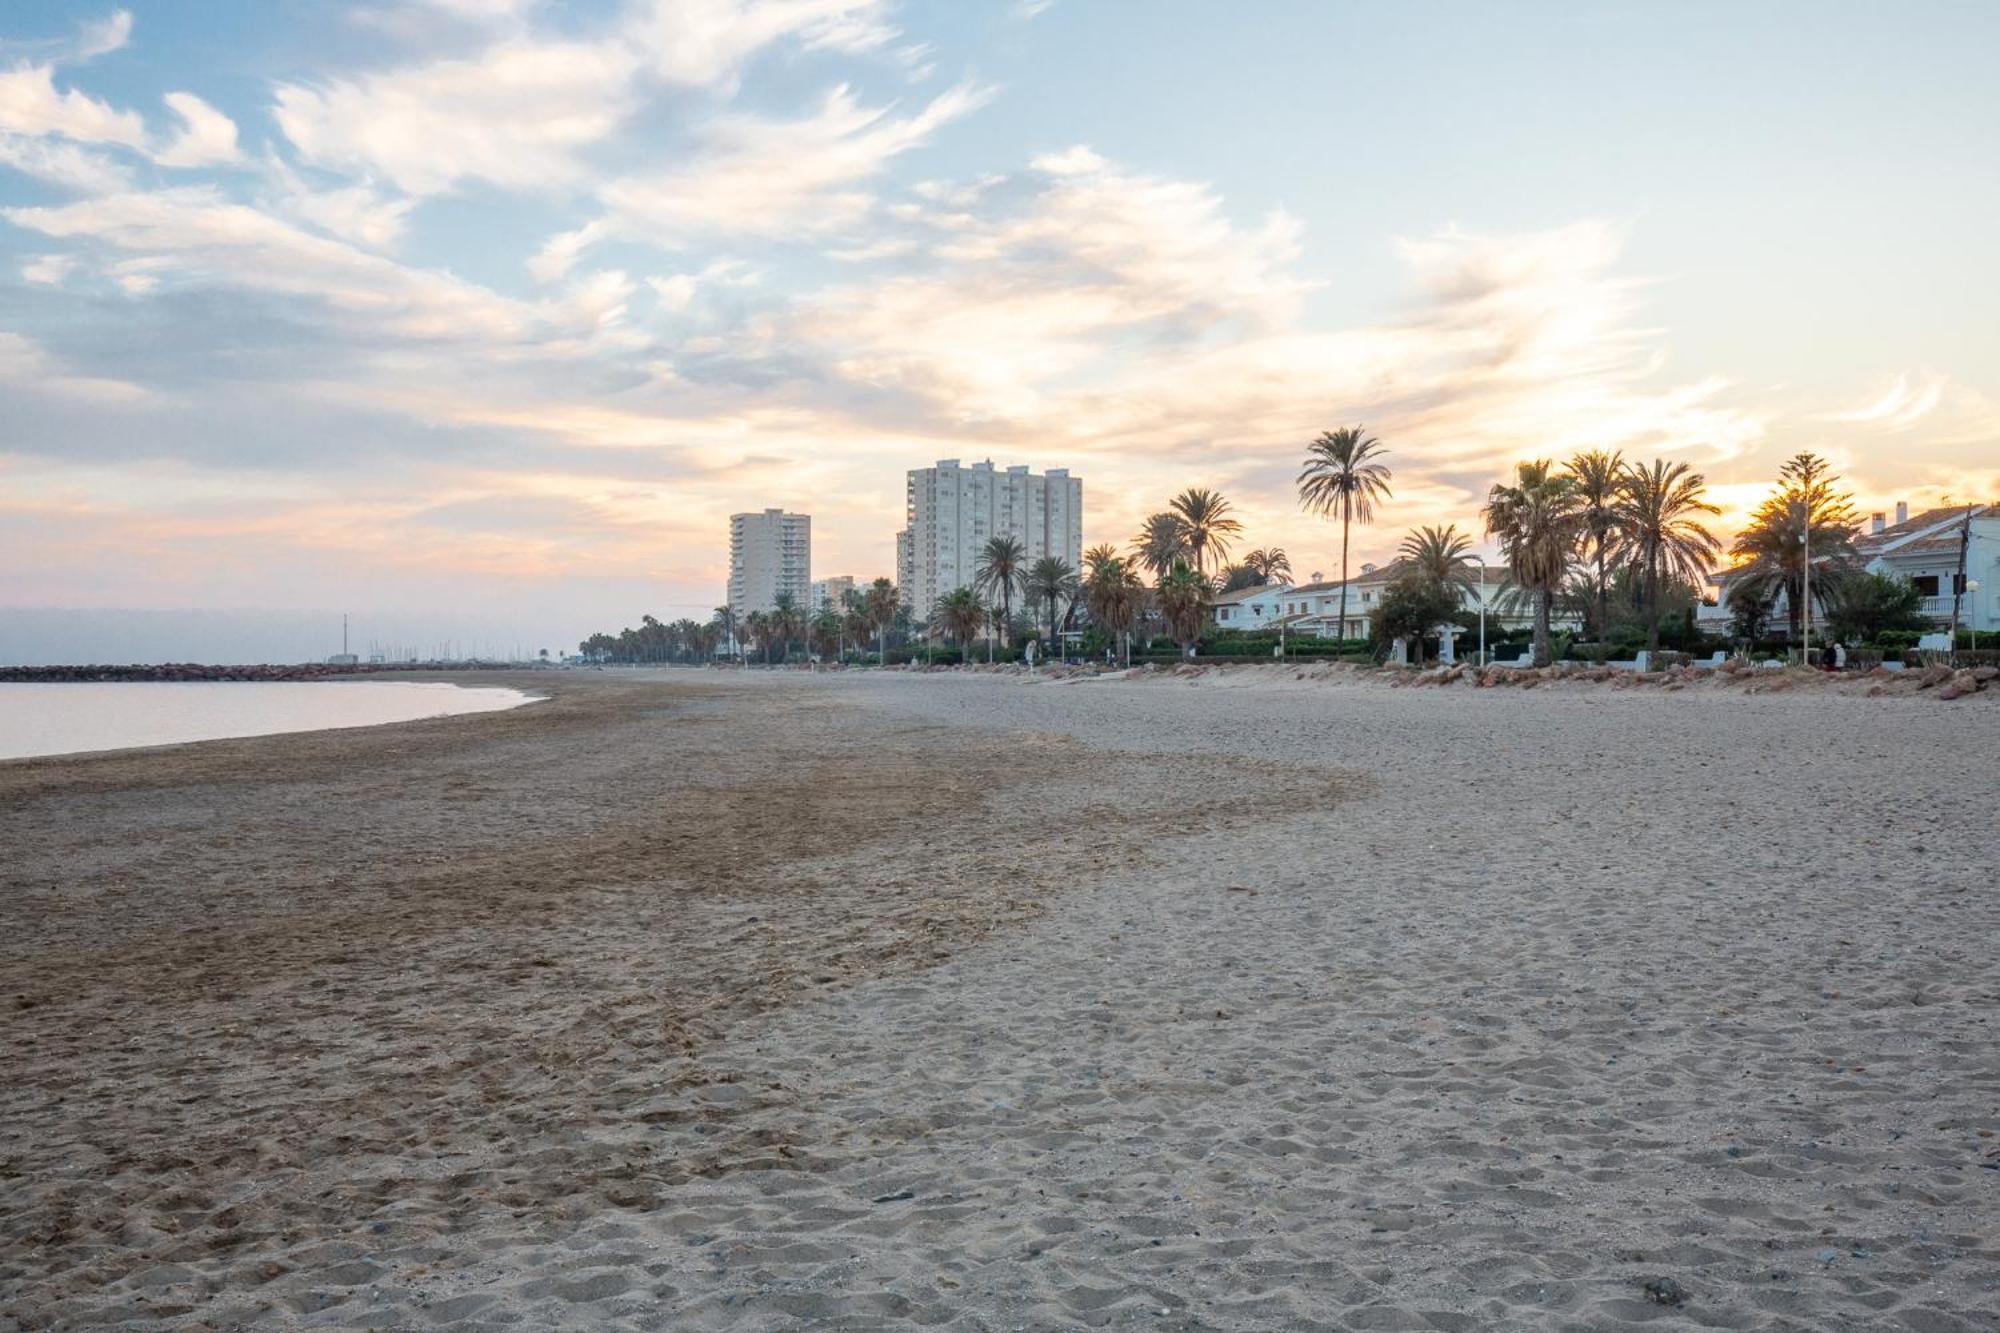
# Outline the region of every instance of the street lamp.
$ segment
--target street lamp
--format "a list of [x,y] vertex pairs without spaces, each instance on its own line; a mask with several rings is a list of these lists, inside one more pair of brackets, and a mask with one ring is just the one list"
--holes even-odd
[[1808,507],[1801,535],[1802,555],[1802,582],[1803,596],[1802,619],[1802,652],[1801,665],[1811,667],[1810,648],[1812,602],[1810,579],[1810,508]]
[[1976,595],[1982,585],[1977,579],[1966,581],[1964,585],[1965,592],[1972,597],[1972,609],[1969,630],[1971,637],[1971,649],[1977,652],[1977,622],[1978,616]]
[[1486,664],[1486,609],[1484,596],[1487,584],[1487,564],[1483,557],[1475,554],[1472,558],[1478,562],[1481,571],[1477,596],[1479,604],[1479,665],[1482,669]]

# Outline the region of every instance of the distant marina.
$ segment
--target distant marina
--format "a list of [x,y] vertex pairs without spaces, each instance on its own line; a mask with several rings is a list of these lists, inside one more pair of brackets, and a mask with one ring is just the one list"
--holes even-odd
[[117,681],[116,682],[0,684],[0,760],[104,751],[218,739],[376,725],[443,716],[506,710],[538,699],[516,689],[407,681]]

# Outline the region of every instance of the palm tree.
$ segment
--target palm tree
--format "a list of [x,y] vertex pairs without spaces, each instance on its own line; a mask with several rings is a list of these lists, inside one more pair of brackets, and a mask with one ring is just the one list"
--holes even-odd
[[768,660],[769,637],[771,633],[769,616],[761,610],[750,612],[742,618],[742,626],[745,637],[746,651],[749,643],[754,642],[762,655]]
[[1773,581],[1786,588],[1789,637],[1794,644],[1800,642],[1804,607],[1805,562],[1808,549],[1815,564],[1825,563],[1835,573],[1855,564],[1853,541],[1859,526],[1848,494],[1832,489],[1837,479],[1824,458],[1802,451],[1781,468],[1780,490],[1761,504],[1730,549],[1737,560],[1738,579]]
[[1699,521],[1698,515],[1719,515],[1720,509],[1703,498],[1706,480],[1685,462],[1656,460],[1649,465],[1632,465],[1627,469],[1622,496],[1617,505],[1618,519],[1644,580],[1649,658],[1659,652],[1659,609],[1661,576],[1680,579],[1698,585],[1719,552],[1719,541]]
[[715,628],[719,638],[725,641],[736,644],[740,654],[743,646],[738,638],[738,626],[732,609],[727,605],[715,607],[711,623]]
[[1297,481],[1302,506],[1330,517],[1337,513],[1342,523],[1341,582],[1339,605],[1340,638],[1346,638],[1349,531],[1352,521],[1371,522],[1375,504],[1390,497],[1390,470],[1377,460],[1389,451],[1359,426],[1321,433],[1308,447],[1305,463]]
[[1145,589],[1132,565],[1110,553],[1109,547],[1100,547],[1086,553],[1089,570],[1083,585],[1086,607],[1094,623],[1114,636],[1114,642],[1122,642],[1126,663],[1129,667],[1131,632]]
[[1176,512],[1162,511],[1148,517],[1133,540],[1135,559],[1146,567],[1157,577],[1168,573],[1175,561],[1185,559],[1190,553],[1185,522]]
[[1064,599],[1074,599],[1078,586],[1076,571],[1065,561],[1056,556],[1043,556],[1035,561],[1027,573],[1024,583],[1024,591],[1031,600],[1046,611],[1049,630],[1048,639],[1044,646],[1044,655],[1057,644],[1058,621],[1064,616]]
[[1197,572],[1206,575],[1211,558],[1218,564],[1226,557],[1230,540],[1241,532],[1242,524],[1231,515],[1231,503],[1218,493],[1204,488],[1188,488],[1170,502],[1170,511],[1180,518],[1184,527],[1187,550]]
[[878,663],[886,666],[886,631],[896,617],[899,606],[899,591],[888,577],[877,577],[868,589],[863,602],[863,608],[867,621],[874,629],[878,638]]
[[805,629],[805,619],[793,596],[787,592],[775,596],[773,609],[768,618],[769,627],[780,647],[780,662],[789,657],[791,641],[802,636]]
[[933,613],[934,622],[969,655],[970,646],[987,618],[987,608],[971,589],[961,586],[940,599]]
[[809,628],[809,640],[813,652],[823,657],[831,656],[837,661],[839,657],[844,630],[844,617],[829,606],[812,618]]
[[1012,597],[1020,581],[1026,559],[1026,549],[1020,540],[1010,535],[996,535],[988,540],[980,555],[973,590],[997,603],[1001,624],[1011,623]]
[[1156,594],[1160,610],[1166,620],[1169,632],[1180,646],[1184,655],[1191,655],[1205,625],[1209,607],[1209,584],[1199,571],[1184,561],[1178,561],[1157,581]]
[[1554,600],[1568,574],[1580,527],[1580,508],[1573,479],[1556,473],[1548,460],[1519,463],[1514,485],[1494,484],[1483,512],[1487,534],[1498,538],[1507,560],[1511,582],[1533,598],[1533,664],[1546,667],[1550,660],[1550,618]]
[[1601,641],[1608,633],[1609,566],[1619,558],[1624,544],[1624,519],[1621,507],[1628,478],[1620,451],[1589,450],[1573,456],[1565,466],[1565,473],[1573,480],[1582,510],[1582,535],[1595,572],[1593,622],[1594,636]]
[[1427,526],[1409,533],[1399,547],[1399,557],[1411,564],[1419,577],[1451,592],[1455,596],[1474,593],[1474,583],[1469,572],[1475,563],[1470,554],[1472,543],[1467,535],[1458,533],[1453,523],[1443,528]]
[[1293,572],[1284,548],[1272,547],[1253,550],[1243,557],[1241,564],[1255,573],[1259,579],[1259,586],[1269,583],[1280,577],[1290,578]]

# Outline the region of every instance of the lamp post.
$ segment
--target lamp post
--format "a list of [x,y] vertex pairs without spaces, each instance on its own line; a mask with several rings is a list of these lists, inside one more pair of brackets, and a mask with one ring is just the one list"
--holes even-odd
[[1810,504],[1808,503],[1801,537],[1802,557],[1802,655],[1801,664],[1810,667],[1810,644],[1812,603],[1810,577]]
[[1978,616],[1976,595],[1981,586],[1979,580],[1968,580],[1963,584],[1965,592],[1972,598],[1972,609],[1969,624],[1969,631],[1971,635],[1971,649],[1977,652],[1977,622]]
[[1486,664],[1486,619],[1485,592],[1487,584],[1487,564],[1483,556],[1473,555],[1481,570],[1477,596],[1479,604],[1479,665],[1482,669]]

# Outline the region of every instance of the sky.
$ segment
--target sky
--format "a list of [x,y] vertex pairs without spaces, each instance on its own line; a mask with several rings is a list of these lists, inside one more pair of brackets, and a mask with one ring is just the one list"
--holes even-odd
[[1338,569],[1338,528],[1299,509],[1293,479],[1317,432],[1360,424],[1388,446],[1394,497],[1354,539],[1354,561],[1385,559],[1416,525],[1477,526],[1480,501],[1514,461],[1600,447],[1686,460],[1708,478],[1727,532],[1800,448],[1832,457],[1864,511],[2000,494],[1999,4],[1194,2],[1190,0],[165,0],[11,0],[0,12],[0,661],[83,655],[298,656],[335,651],[343,610],[359,643],[560,647],[642,616],[703,618],[723,599],[728,514],[776,505],[814,515],[814,574],[890,574],[906,470],[943,458],[1068,467],[1085,481],[1085,543],[1123,542],[1179,488],[1218,488],[1245,519],[1244,546],[1283,546],[1299,576]]

